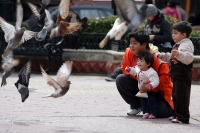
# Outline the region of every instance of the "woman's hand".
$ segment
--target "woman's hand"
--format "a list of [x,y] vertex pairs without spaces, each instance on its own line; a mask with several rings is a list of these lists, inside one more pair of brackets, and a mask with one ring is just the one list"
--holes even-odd
[[155,40],[154,39],[154,35],[149,35],[149,41]]
[[149,88],[149,86],[145,84],[143,84],[140,88],[140,93],[148,92]]

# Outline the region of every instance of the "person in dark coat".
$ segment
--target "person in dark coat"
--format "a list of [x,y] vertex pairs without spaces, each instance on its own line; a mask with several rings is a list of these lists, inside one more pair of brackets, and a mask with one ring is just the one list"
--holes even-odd
[[144,30],[149,34],[149,39],[151,44],[152,43],[158,47],[159,48],[159,52],[170,52],[172,48],[171,41],[172,43],[172,27],[170,23],[165,17],[163,13],[161,13],[161,12],[156,6],[152,4],[148,4],[148,9],[147,7],[146,14],[147,22],[146,22]]

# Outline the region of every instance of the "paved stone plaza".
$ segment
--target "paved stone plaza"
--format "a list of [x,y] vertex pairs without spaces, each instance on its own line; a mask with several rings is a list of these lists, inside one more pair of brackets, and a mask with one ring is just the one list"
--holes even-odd
[[[115,82],[106,82],[104,79],[106,75],[94,75],[80,74],[82,75],[71,74],[70,80],[72,83],[69,92],[61,98],[53,99],[55,98],[41,98],[44,96],[54,91],[54,89],[47,85],[45,80],[40,73],[31,75],[30,82],[31,91],[27,100],[22,104],[20,95],[13,84],[17,81],[17,72],[7,79],[7,85],[1,88],[0,89],[0,133],[148,133],[167,133],[171,132],[176,133],[198,133],[200,130],[200,85],[192,85],[190,108],[191,117],[190,124],[172,124],[167,118],[161,119],[145,120],[141,118],[141,114],[132,117],[125,115],[129,109],[129,105],[125,103],[119,94],[116,88]],[[55,74],[51,74],[52,77],[55,78]]]

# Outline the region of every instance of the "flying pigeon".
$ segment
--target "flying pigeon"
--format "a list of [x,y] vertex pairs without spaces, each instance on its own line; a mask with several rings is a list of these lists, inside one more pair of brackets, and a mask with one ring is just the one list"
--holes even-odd
[[[87,17],[85,17],[81,19],[79,15],[73,10],[70,7],[69,12],[69,14],[67,18],[66,17],[65,22],[73,23],[76,22],[82,22],[82,24],[80,28],[76,31],[71,34],[67,34],[64,36],[64,40],[67,45],[71,48],[74,49],[74,48],[77,49],[81,47],[82,46],[81,37],[82,33],[85,29],[87,26],[87,21],[88,21]],[[58,9],[57,9],[51,13],[52,19],[53,17],[53,19],[55,23],[57,19]],[[74,16],[70,18],[69,16]]]
[[28,98],[29,94],[29,88],[28,90],[30,76],[31,70],[31,61],[30,59],[20,71],[18,75],[19,79],[18,80],[15,84],[15,85],[17,89],[21,95],[22,102],[23,102]]
[[2,57],[6,57],[12,50],[20,46],[21,44],[30,39],[37,33],[35,32],[30,31],[26,30],[23,26],[21,29],[21,25],[23,17],[23,10],[22,6],[20,2],[20,0],[18,0],[16,4],[17,4],[16,19],[17,17],[16,25],[15,27],[12,25],[8,23],[1,17],[0,18],[0,25],[5,34],[4,36],[5,40],[8,44],[7,47],[2,55]]
[[71,82],[69,81],[68,80],[72,70],[73,61],[65,61],[65,63],[63,63],[63,64],[59,69],[57,73],[57,81],[56,81],[49,76],[44,70],[44,69],[40,66],[43,77],[45,77],[47,81],[47,85],[48,84],[54,88],[55,90],[55,92],[46,96],[46,97],[50,97],[57,98],[62,96],[66,94],[68,91],[70,87]]
[[6,79],[7,78],[15,71],[15,68],[14,67],[18,65],[20,61],[19,59],[14,59],[13,56],[13,52],[10,52],[8,56],[6,57],[1,58],[3,59],[2,62],[2,66],[1,66],[3,70],[2,78],[1,87],[7,84]]
[[145,4],[143,4],[139,11],[138,11],[134,0],[114,0],[114,1],[116,5],[117,15],[118,13],[119,18],[116,19],[112,28],[107,34],[104,39],[100,42],[99,47],[102,48],[106,45],[108,41],[114,38],[116,39],[114,40],[121,40],[122,36],[123,36],[132,31],[136,29],[142,24],[145,19],[146,14],[146,10],[148,6]]
[[52,0],[42,0],[42,1],[40,9],[36,6],[32,4],[29,2],[27,2],[28,5],[32,12],[36,17],[38,21],[38,25],[42,27],[45,25],[46,10],[46,8],[49,4],[51,1]]
[[[41,4],[44,6],[42,6],[40,11],[38,11],[37,6],[34,5],[29,2],[27,2],[27,3],[31,10],[33,14],[37,17],[38,21],[38,24],[41,26],[43,26],[42,30],[35,35],[35,39],[38,41],[43,41],[45,39],[48,32],[51,31],[55,23],[52,18],[48,10],[44,8],[46,8],[46,5],[45,4]],[[51,1],[50,0],[44,0],[41,2],[48,4],[50,3],[47,3]],[[44,10],[44,12],[43,14],[46,14],[41,16],[40,13],[41,15],[41,10]],[[42,16],[42,20],[41,18]],[[43,17],[44,16],[46,17]],[[41,24],[42,23],[44,24]]]
[[57,27],[53,28],[51,31],[50,35],[50,39],[54,38],[52,37],[61,36],[65,36],[67,34],[71,34],[81,28],[82,24],[81,22],[74,22],[70,23],[69,21],[74,18],[78,16],[76,14],[75,16],[70,14],[69,15],[70,7],[70,0],[61,0],[60,4],[59,5],[59,10],[57,15],[57,19],[56,21]]

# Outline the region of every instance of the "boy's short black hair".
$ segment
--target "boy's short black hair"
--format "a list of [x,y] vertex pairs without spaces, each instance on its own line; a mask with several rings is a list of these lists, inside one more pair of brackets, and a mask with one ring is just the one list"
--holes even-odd
[[182,33],[186,33],[186,36],[189,37],[192,31],[192,27],[191,26],[188,22],[184,21],[180,21],[180,22],[175,23],[172,28],[173,30],[177,30],[177,31]]
[[138,58],[140,59],[144,59],[146,63],[151,65],[154,61],[154,58],[152,54],[146,51],[144,52],[142,52],[138,54]]
[[149,40],[149,35],[147,34],[148,33],[142,30],[138,30],[140,31],[137,31],[129,35],[129,39],[134,38],[135,38],[135,40],[139,42],[141,45],[145,43],[147,44],[147,48],[149,49],[149,44],[148,46]]

